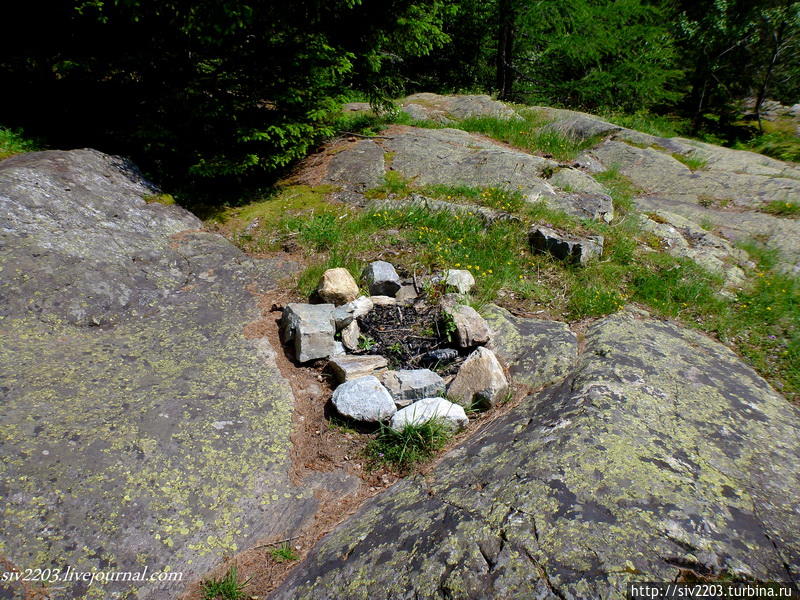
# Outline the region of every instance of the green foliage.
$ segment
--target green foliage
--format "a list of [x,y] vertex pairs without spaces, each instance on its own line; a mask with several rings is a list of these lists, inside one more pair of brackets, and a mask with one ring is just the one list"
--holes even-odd
[[146,203],[156,203],[169,206],[175,204],[175,198],[170,194],[163,194],[156,194],[145,196],[144,199]]
[[763,212],[779,216],[792,217],[800,217],[800,203],[787,201],[776,201],[778,200],[770,202],[762,208]]
[[270,549],[270,554],[276,562],[280,562],[295,561],[299,559],[299,557],[295,551],[291,547],[288,543],[284,543],[279,546]]
[[453,337],[457,330],[457,326],[453,316],[448,312],[446,311],[442,313],[442,327],[443,333],[449,343],[453,341]]
[[[281,171],[306,154],[324,138],[334,134],[330,117],[338,111],[340,91],[349,84],[361,87],[376,104],[398,89],[395,62],[411,56],[426,55],[448,40],[440,26],[449,9],[444,0],[389,0],[378,7],[362,0],[322,3],[311,0],[288,2],[251,2],[247,0],[203,0],[189,4],[176,0],[152,3],[139,0],[65,0],[55,11],[25,9],[6,23],[6,31],[20,34],[19,45],[5,39],[0,59],[0,87],[16,91],[4,99],[6,110],[15,120],[55,139],[133,155],[140,164],[164,178],[196,184],[211,196],[208,181],[232,182]],[[48,41],[34,45],[29,39]]]
[[512,212],[519,211],[525,204],[525,200],[519,191],[496,187],[480,188],[469,186],[426,185],[419,189],[422,195],[451,202],[461,202],[471,204],[476,204],[499,210]]
[[34,151],[38,149],[37,144],[26,138],[21,130],[14,130],[0,127],[0,160],[4,159],[17,154]]
[[593,176],[597,181],[605,186],[612,198],[615,211],[619,216],[624,215],[632,211],[634,206],[633,201],[633,197],[640,191],[632,182],[629,178],[621,174],[618,167],[615,166],[605,171],[597,173]]
[[360,335],[359,338],[357,348],[362,351],[368,351],[372,349],[377,343],[372,337]]
[[243,600],[246,596],[243,590],[247,585],[249,580],[244,582],[239,582],[238,574],[236,566],[232,566],[222,578],[205,581],[201,582],[201,588],[203,595],[203,600]]
[[517,29],[525,34],[516,36],[514,52],[515,69],[519,74],[516,96],[542,102],[555,102],[571,106],[616,108],[631,112],[671,102],[680,98],[674,85],[681,73],[675,66],[676,53],[665,19],[666,13],[655,4],[634,0],[618,0],[610,2],[544,0],[536,3],[515,2]]
[[428,460],[447,443],[451,436],[451,432],[440,419],[432,419],[423,423],[417,424],[408,424],[398,431],[382,424],[374,439],[370,441],[365,450],[366,457],[372,468],[387,467],[401,473],[407,473],[417,465]]

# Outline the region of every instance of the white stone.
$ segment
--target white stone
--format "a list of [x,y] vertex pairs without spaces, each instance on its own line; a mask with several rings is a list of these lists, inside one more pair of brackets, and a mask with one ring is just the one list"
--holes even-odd
[[448,396],[463,406],[489,407],[506,398],[509,391],[509,384],[501,365],[493,352],[487,348],[479,347],[471,354],[466,359],[448,388]]
[[391,396],[375,376],[366,376],[342,383],[333,393],[332,401],[337,410],[341,415],[360,422],[375,423],[386,420],[393,416],[397,409]]
[[399,431],[409,424],[418,425],[423,424],[433,419],[439,419],[452,430],[456,431],[464,428],[468,423],[468,418],[462,406],[450,402],[440,397],[422,399],[396,412],[391,420],[390,426],[394,429]]
[[370,299],[375,306],[397,305],[397,299],[392,297],[386,296],[371,296]]
[[353,301],[358,297],[359,289],[355,280],[347,269],[343,268],[333,268],[325,271],[322,276],[317,288],[317,292],[319,296],[324,302],[331,303],[337,306]]
[[475,286],[475,280],[472,274],[467,270],[451,269],[446,273],[445,283],[449,286],[455,287],[459,293],[464,294],[468,293]]
[[352,301],[335,308],[334,313],[334,319],[336,324],[337,330],[341,330],[355,320],[367,314],[373,309],[374,305],[371,299],[365,296],[361,296]]

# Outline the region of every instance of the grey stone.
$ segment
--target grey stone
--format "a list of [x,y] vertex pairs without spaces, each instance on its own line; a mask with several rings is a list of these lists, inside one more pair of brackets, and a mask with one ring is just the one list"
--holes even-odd
[[380,185],[384,176],[384,151],[374,140],[362,140],[353,144],[345,145],[346,150],[336,152],[327,165],[327,171],[321,183],[335,185],[343,190],[361,192]]
[[[726,237],[738,239],[761,237],[770,245],[780,249],[787,265],[800,264],[800,221],[756,212],[764,205],[773,201],[789,201],[800,196],[800,167],[751,152],[730,149],[683,138],[669,139],[669,148],[658,138],[651,137],[652,147],[641,148],[613,138],[584,153],[609,168],[613,165],[641,191],[634,199],[641,210],[663,209],[683,216],[699,224],[701,217],[716,226],[726,229]],[[691,155],[706,160],[702,168],[693,170],[675,159],[672,154]]]
[[800,572],[800,498],[792,491],[800,489],[800,413],[726,347],[699,333],[659,319],[640,319],[623,312],[593,324],[586,333],[586,346],[575,369],[563,383],[533,394],[441,459],[424,477],[407,477],[370,501],[317,544],[305,561],[274,593],[273,600],[341,600],[353,598],[477,598],[610,599],[626,597],[626,584],[636,581],[671,581],[682,568],[720,579],[739,578],[761,581],[796,581]]
[[[142,563],[183,573],[183,582],[199,580],[228,556],[265,540],[295,536],[315,516],[321,505],[308,489],[294,485],[290,477],[293,394],[276,363],[276,351],[265,338],[249,339],[243,334],[248,325],[262,318],[257,295],[278,286],[278,282],[301,267],[290,259],[251,259],[219,235],[202,230],[202,222],[182,208],[145,202],[158,189],[143,180],[131,163],[91,150],[23,154],[0,162],[0,417],[3,425],[0,434],[0,543],[3,559],[22,568],[69,566],[81,572],[140,571]],[[54,598],[100,597],[164,600],[185,591],[174,583],[117,581],[87,587],[85,582],[61,581],[49,590]],[[338,468],[316,485],[334,500],[353,493],[359,479]]]
[[567,324],[555,321],[514,316],[505,309],[489,304],[483,308],[483,315],[492,329],[492,339],[489,347],[507,367],[514,382],[527,385],[534,389],[555,383],[566,377],[578,358],[578,340]]
[[487,116],[509,119],[521,119],[514,109],[503,103],[492,99],[487,95],[468,95],[446,96],[429,93],[418,93],[409,96],[401,102],[402,109],[413,118],[423,120],[431,120],[443,124],[449,124],[455,121],[472,117]]
[[359,289],[356,282],[348,270],[344,268],[334,268],[325,271],[317,287],[317,293],[323,301],[337,306],[345,304],[355,300],[359,294]]
[[367,266],[362,275],[368,286],[371,296],[383,296],[394,297],[396,293],[401,287],[401,280],[393,265],[385,261],[374,261]]
[[440,397],[430,397],[421,399],[397,411],[391,419],[390,426],[394,429],[399,431],[408,425],[420,425],[435,419],[439,420],[454,432],[465,428],[469,421],[463,407]]
[[448,387],[448,396],[464,406],[490,407],[505,399],[509,391],[509,384],[502,367],[493,351],[483,347],[479,347],[464,361],[455,378]]
[[570,110],[541,107],[537,107],[533,109],[554,120],[543,128],[554,131],[562,135],[578,140],[584,141],[593,138],[606,136],[623,130],[623,128],[603,120],[590,114]]
[[382,374],[380,378],[383,384],[390,393],[398,407],[404,407],[420,399],[445,394],[445,385],[443,379],[437,374],[427,369],[388,371]]
[[582,265],[602,255],[603,243],[603,236],[593,236],[589,238],[576,238],[544,226],[536,226],[529,233],[529,242],[533,251],[540,253],[548,253],[560,260],[577,263]]
[[475,284],[475,280],[472,274],[467,270],[451,269],[446,272],[445,283],[449,286],[455,287],[460,294],[465,294],[471,291]]
[[742,288],[745,281],[744,268],[755,268],[746,252],[733,246],[726,240],[712,232],[704,229],[689,219],[665,210],[659,210],[640,217],[641,230],[652,233],[660,239],[660,249],[674,256],[689,258],[708,271],[724,276],[726,287],[732,289]]
[[390,134],[383,143],[385,149],[394,154],[391,168],[406,178],[413,180],[416,186],[439,184],[444,185],[464,185],[482,187],[500,187],[518,190],[530,201],[555,196],[555,190],[543,178],[544,174],[559,165],[554,161],[515,150],[481,136],[454,129],[405,129],[395,134]]
[[295,340],[297,328],[302,321],[320,321],[333,323],[334,316],[334,305],[328,304],[288,303],[283,310],[280,322],[280,334],[282,343],[288,343]]
[[341,330],[348,325],[354,320],[365,315],[373,309],[374,305],[371,299],[365,296],[362,296],[352,301],[340,306],[336,307],[333,314],[335,323],[337,330]]
[[573,192],[598,195],[607,195],[608,192],[603,185],[599,183],[591,176],[579,170],[571,168],[559,168],[549,179],[550,183],[568,192]]
[[353,351],[357,349],[360,336],[360,329],[357,322],[355,320],[341,330],[341,337],[344,347],[348,350]]
[[403,284],[398,292],[396,293],[395,298],[398,302],[405,303],[413,303],[413,301],[417,299],[418,295],[415,286],[412,284]]
[[346,381],[337,387],[332,396],[332,403],[340,414],[356,421],[368,423],[377,423],[389,419],[397,410],[391,396],[375,376],[366,376]]
[[291,303],[285,307],[281,322],[281,332],[284,343],[294,341],[295,357],[298,362],[303,363],[322,358],[326,358],[337,353],[337,347],[334,337],[336,330],[334,318],[334,304],[319,304],[315,305],[307,304]]
[[559,193],[555,197],[546,199],[545,202],[554,209],[563,211],[570,215],[583,219],[588,219],[610,223],[614,217],[614,211],[613,200],[609,195],[602,193]]
[[489,341],[491,333],[488,325],[481,315],[474,309],[468,305],[456,304],[455,306],[447,307],[444,310],[452,317],[455,327],[455,337],[459,347],[464,349],[479,345],[485,344]]
[[329,362],[328,366],[340,382],[348,381],[369,375],[375,374],[386,368],[388,364],[387,360],[383,356],[377,355],[345,355],[333,357]]

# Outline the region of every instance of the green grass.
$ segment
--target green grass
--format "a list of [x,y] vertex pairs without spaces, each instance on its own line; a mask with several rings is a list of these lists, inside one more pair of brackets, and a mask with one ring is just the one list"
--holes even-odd
[[778,216],[789,217],[800,217],[800,203],[791,201],[771,201],[761,209],[764,212]]
[[686,135],[690,128],[690,121],[687,119],[670,115],[657,115],[646,112],[637,112],[633,114],[610,113],[602,116],[607,120],[617,125],[649,134],[660,137],[673,137]]
[[495,187],[481,188],[466,186],[428,185],[421,187],[418,191],[424,196],[449,202],[474,204],[508,212],[519,212],[525,205],[525,201],[520,191]]
[[295,561],[299,559],[299,557],[295,551],[291,547],[288,543],[284,543],[281,545],[270,549],[270,554],[276,562],[282,562]]
[[[660,316],[670,317],[711,334],[732,346],[790,398],[800,398],[800,379],[797,368],[800,345],[800,308],[796,281],[778,272],[775,254],[752,243],[746,248],[759,264],[758,271],[750,274],[750,286],[732,299],[722,296],[723,279],[700,268],[696,263],[664,254],[659,240],[639,230],[639,221],[631,200],[637,189],[618,170],[612,169],[596,176],[612,194],[618,217],[610,224],[578,219],[541,203],[516,202],[514,193],[502,190],[433,186],[424,189],[429,195],[457,201],[507,207],[519,221],[497,221],[489,225],[476,216],[416,208],[359,210],[341,207],[275,216],[269,228],[258,230],[242,247],[279,248],[286,239],[298,243],[309,265],[296,281],[299,294],[310,295],[326,268],[345,266],[357,279],[366,263],[391,251],[391,262],[401,269],[423,276],[453,268],[468,269],[477,279],[470,300],[476,305],[497,301],[529,311],[544,310],[551,316],[571,321],[607,315],[634,301]],[[582,267],[562,264],[548,256],[531,254],[526,234],[533,223],[547,224],[577,236],[600,234],[605,238],[603,258]]]
[[693,171],[704,169],[707,165],[707,160],[701,157],[692,154],[688,155],[677,153],[673,153],[672,157],[679,161]]
[[222,578],[205,581],[201,583],[201,588],[203,595],[203,600],[240,600],[246,597],[244,590],[249,581],[239,582],[236,566],[232,566]]
[[633,199],[635,195],[641,191],[629,178],[621,174],[618,166],[613,166],[607,170],[593,175],[593,177],[607,189],[612,198],[616,215],[621,216],[633,211],[634,206]]
[[383,182],[378,186],[369,190],[365,194],[367,198],[374,199],[385,199],[391,195],[398,196],[407,196],[411,191],[411,181],[403,176],[398,171],[387,171],[383,178]]
[[584,140],[580,140],[543,127],[549,122],[536,112],[530,110],[520,112],[522,119],[506,119],[494,117],[475,117],[462,120],[452,125],[452,127],[475,133],[480,133],[497,140],[531,152],[549,155],[558,160],[565,161],[572,160],[582,151],[595,145],[600,141],[599,136]]
[[26,138],[21,130],[14,130],[0,127],[0,160],[22,153],[35,151],[39,149],[36,143]]
[[[800,162],[800,136],[796,135],[797,122],[793,119],[780,118],[773,121],[762,121],[764,132],[744,141],[741,141],[734,145],[735,148],[757,152],[781,160],[793,162]],[[755,126],[755,122],[748,125]]]
[[381,426],[374,439],[369,442],[365,449],[365,454],[370,468],[386,467],[400,473],[406,473],[410,471],[416,466],[428,460],[447,443],[451,436],[451,432],[440,419],[432,419],[424,423],[418,424],[408,424],[401,430],[397,431],[385,425]]

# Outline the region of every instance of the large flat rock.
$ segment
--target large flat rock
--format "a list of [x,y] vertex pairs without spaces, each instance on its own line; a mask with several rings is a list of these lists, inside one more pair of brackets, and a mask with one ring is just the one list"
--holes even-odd
[[[635,203],[643,210],[665,210],[677,213],[699,224],[706,221],[726,231],[731,239],[760,239],[781,250],[788,265],[800,266],[800,220],[778,217],[759,211],[770,202],[794,202],[800,197],[800,167],[750,152],[729,149],[680,138],[668,140],[628,131],[618,137],[633,139],[639,144],[651,144],[643,148],[618,139],[607,140],[584,154],[582,160],[595,160],[607,168],[616,168],[640,189]],[[706,163],[703,168],[693,171],[674,157],[673,153],[704,159]],[[668,141],[669,149],[663,147]]]
[[575,371],[563,383],[530,397],[444,458],[427,476],[406,479],[373,500],[325,538],[274,595],[273,599],[471,598],[624,598],[627,581],[673,581],[682,570],[771,581],[800,581],[800,498],[800,413],[724,346],[698,333],[664,322],[621,313],[594,324],[586,334],[586,345]]
[[290,387],[276,367],[273,350],[265,339],[246,339],[243,327],[260,316],[254,292],[268,288],[295,266],[286,263],[251,260],[219,236],[200,231],[200,222],[183,209],[145,203],[142,197],[155,191],[128,164],[92,150],[21,155],[0,163],[0,418],[0,555],[21,569],[72,567],[75,571],[165,569],[182,572],[184,584],[61,584],[50,598],[172,598],[222,558],[266,536],[289,534],[313,515],[318,503],[311,491],[293,487],[288,476],[293,399]]
[[508,368],[513,382],[536,388],[555,383],[568,375],[577,360],[578,352],[578,339],[565,322],[515,316],[505,309],[490,303],[482,309],[482,313],[493,331],[491,346],[495,353]]

